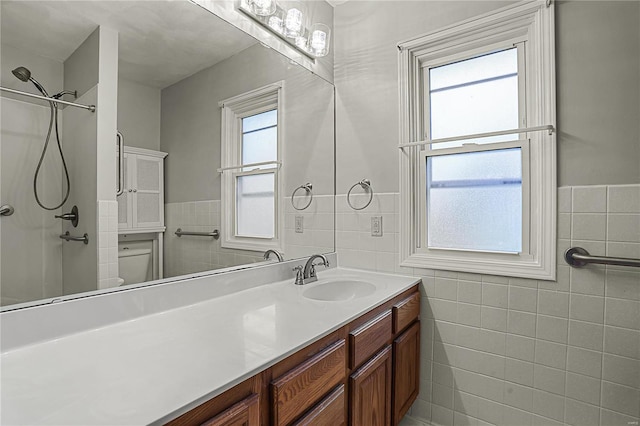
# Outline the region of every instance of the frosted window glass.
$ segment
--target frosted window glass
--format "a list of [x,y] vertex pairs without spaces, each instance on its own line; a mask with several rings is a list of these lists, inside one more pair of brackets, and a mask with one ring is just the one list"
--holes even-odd
[[250,132],[268,127],[272,127],[277,125],[277,109],[258,114],[247,117],[242,120],[242,132],[245,133]]
[[[277,127],[261,130],[243,135],[242,150],[242,164],[248,164],[269,161],[273,161],[277,160]],[[267,168],[270,166],[265,166],[263,167]]]
[[236,181],[236,232],[237,236],[271,238],[275,237],[275,200],[274,193],[275,177],[273,173],[237,176]]
[[520,147],[500,150],[455,154],[427,157],[426,169],[427,173],[426,191],[427,199],[428,247],[435,248],[488,251],[522,252],[522,164]]
[[430,89],[434,90],[457,85],[493,78],[499,75],[517,73],[517,47],[453,63],[443,66],[431,69],[430,74]]
[[[517,48],[507,50],[431,69],[429,73],[430,83],[430,119],[431,139],[436,139],[519,128],[517,58]],[[433,149],[440,149],[455,146],[460,146],[464,143],[486,143],[518,139],[516,134],[433,145]]]

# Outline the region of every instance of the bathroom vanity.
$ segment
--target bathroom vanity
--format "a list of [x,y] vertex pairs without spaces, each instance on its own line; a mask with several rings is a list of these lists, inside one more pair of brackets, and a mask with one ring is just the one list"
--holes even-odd
[[[257,425],[322,424],[385,425],[397,424],[418,394],[420,297],[418,291],[419,279],[340,268],[318,270],[319,281],[301,286],[295,285],[291,268],[299,265],[301,261],[290,261],[244,270],[190,278],[61,303],[3,313],[2,394],[2,424],[166,424]],[[43,318],[48,318],[47,327],[42,329]]]
[[372,309],[360,317],[220,395],[168,423],[170,425],[196,425],[205,424],[209,426],[236,425],[256,426],[261,425],[350,425],[374,426],[397,425],[416,398],[419,390],[420,315],[420,294],[416,285],[392,299]]

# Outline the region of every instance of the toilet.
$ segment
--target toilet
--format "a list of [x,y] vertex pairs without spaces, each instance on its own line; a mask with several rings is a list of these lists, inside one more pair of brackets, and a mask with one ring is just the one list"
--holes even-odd
[[132,249],[128,248],[124,248],[118,251],[119,275],[118,285],[122,285],[139,283],[152,280],[152,250],[144,248]]

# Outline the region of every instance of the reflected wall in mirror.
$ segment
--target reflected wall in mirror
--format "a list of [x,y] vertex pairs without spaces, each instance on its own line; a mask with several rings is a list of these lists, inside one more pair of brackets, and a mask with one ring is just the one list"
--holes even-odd
[[[98,290],[119,289],[126,285],[262,262],[265,249],[274,249],[287,259],[334,251],[334,87],[330,84],[196,4],[188,1],[76,2],[68,1],[2,2],[2,35],[1,86],[40,95],[34,82],[13,69],[24,66],[48,95],[59,94],[66,101],[96,106],[96,113],[64,104],[52,108],[49,102],[2,91],[0,202],[16,208],[12,216],[0,216],[0,305],[11,309],[25,303]],[[42,163],[35,186],[45,207],[54,207],[63,200],[67,189],[61,150],[69,173],[69,198],[61,207],[48,211],[37,205],[34,193],[34,174],[42,155]],[[276,87],[277,104],[264,104],[260,89]],[[43,157],[51,115],[57,115],[60,151],[54,125]],[[237,99],[234,119],[222,125],[223,112]],[[74,205],[79,210],[77,225],[54,216],[69,215]],[[250,182],[260,176],[272,179],[267,187],[250,186]],[[71,237],[88,235],[88,244],[59,238],[67,232]],[[253,96],[255,109],[247,109],[242,102]],[[251,125],[265,115],[272,120]],[[120,156],[117,141],[125,142]],[[217,230],[220,238],[208,236]]]

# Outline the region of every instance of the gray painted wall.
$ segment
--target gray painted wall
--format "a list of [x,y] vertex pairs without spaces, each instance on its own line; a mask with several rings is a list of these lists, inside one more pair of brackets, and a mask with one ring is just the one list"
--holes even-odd
[[170,153],[165,161],[165,201],[169,203],[220,199],[220,174],[216,171],[220,166],[220,130],[221,111],[217,102],[278,81],[285,80],[285,123],[283,165],[282,173],[285,179],[285,194],[290,194],[295,187],[307,182],[314,183],[314,195],[333,194],[333,164],[334,146],[333,86],[299,66],[291,64],[286,58],[257,44],[234,56],[175,84],[162,91],[161,119],[161,150]]
[[556,18],[557,42],[557,73],[559,185],[623,184],[640,182],[640,2],[636,1],[586,1],[563,1],[558,4]]
[[143,85],[139,83],[120,78],[118,78],[118,129],[124,136],[126,145],[153,150],[160,150],[160,117],[161,93],[160,89]]
[[[640,183],[640,2],[605,2],[563,1],[556,4],[556,15],[559,152],[559,185],[617,184]],[[345,193],[352,184],[365,176],[370,178],[377,192],[397,192],[399,188],[398,175],[398,126],[397,43],[505,5],[505,2],[452,2],[350,1],[335,8],[335,74],[337,114],[337,193]]]
[[64,87],[68,90],[76,90],[78,93],[79,98],[87,91],[92,88],[98,83],[99,75],[100,28],[98,28],[64,61]]
[[[36,55],[3,43],[0,49],[0,83],[2,86],[35,94],[41,95],[34,85],[29,82],[25,83],[15,77],[11,71],[19,66],[24,66],[32,72],[32,76],[43,85],[46,90],[51,94],[55,94],[62,90],[63,84],[63,66],[62,62]],[[34,99],[19,95],[15,95],[7,92],[2,92],[2,96],[8,98],[17,99],[23,102],[35,103],[44,106],[48,106],[47,102]]]

